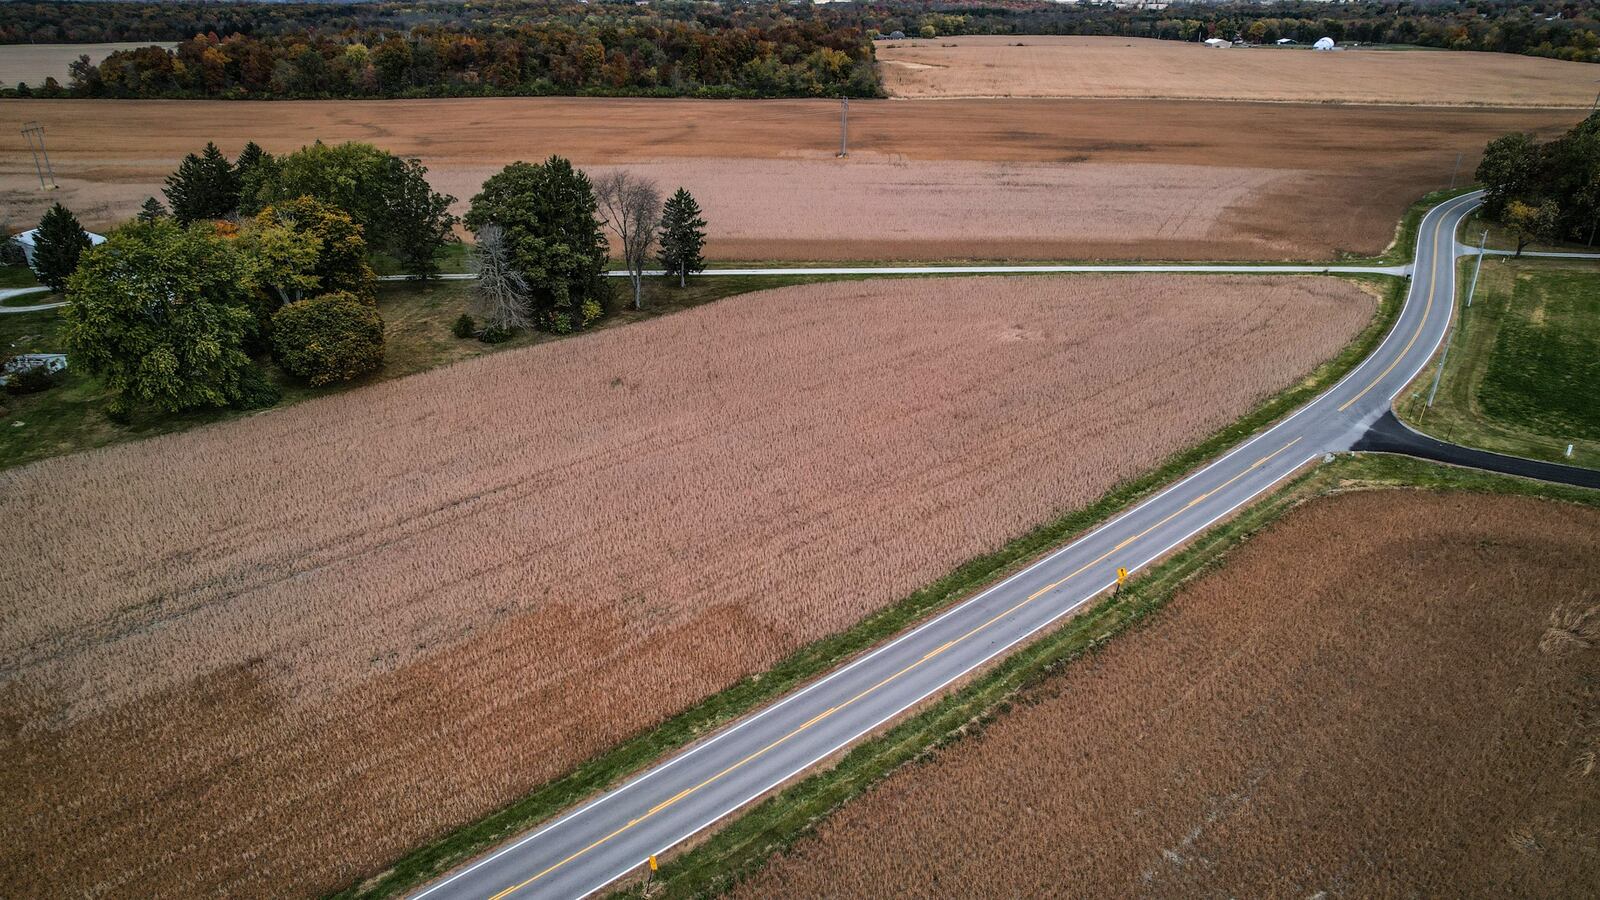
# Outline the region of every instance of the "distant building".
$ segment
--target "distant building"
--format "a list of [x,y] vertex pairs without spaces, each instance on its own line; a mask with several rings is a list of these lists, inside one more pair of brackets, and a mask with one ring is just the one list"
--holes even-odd
[[1219,38],[1211,38],[1204,41],[1204,44],[1211,47],[1220,48],[1226,48],[1232,46],[1231,42],[1227,40]]
[[1294,45],[1298,43],[1295,39],[1286,37],[1278,39],[1275,43],[1281,46]]
[[1334,40],[1330,37],[1325,36],[1317,40],[1313,45],[1313,49],[1321,51],[1327,51],[1337,49]]
[[[13,238],[23,250],[28,266],[32,266],[35,247],[35,237],[38,229],[30,229],[14,236]],[[107,238],[98,234],[86,232],[89,238],[91,247],[104,243]]]

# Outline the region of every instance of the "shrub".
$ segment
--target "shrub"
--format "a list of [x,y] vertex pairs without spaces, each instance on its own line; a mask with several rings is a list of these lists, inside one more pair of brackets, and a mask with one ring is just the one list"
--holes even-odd
[[470,314],[463,313],[452,325],[452,333],[458,338],[468,338],[474,336],[477,329],[476,322]]
[[478,334],[478,340],[488,344],[496,344],[504,342],[510,339],[513,333],[511,329],[495,325],[486,325]]
[[315,386],[350,380],[381,367],[384,356],[383,322],[376,309],[349,292],[334,292],[287,305],[275,314],[272,321],[272,342],[274,357],[287,372]]

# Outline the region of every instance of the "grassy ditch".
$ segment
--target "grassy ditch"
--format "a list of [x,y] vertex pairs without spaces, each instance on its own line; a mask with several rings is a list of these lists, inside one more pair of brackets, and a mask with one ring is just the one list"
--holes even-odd
[[[1306,499],[1342,490],[1404,487],[1524,494],[1600,507],[1600,492],[1550,485],[1393,456],[1345,456],[1307,472],[1223,524],[1203,534],[1183,550],[1129,583],[1119,597],[1108,597],[1029,644],[960,689],[930,703],[921,712],[882,735],[849,751],[836,766],[806,778],[745,812],[700,845],[664,863],[649,894],[653,898],[699,897],[721,893],[811,832],[828,815],[900,767],[926,757],[930,752],[975,732],[1008,711],[1011,698],[1149,618],[1169,602],[1186,582],[1223,563],[1226,553]],[[616,897],[640,896],[636,884],[614,893]]]
[[804,647],[767,672],[749,678],[602,754],[565,776],[539,787],[512,805],[408,854],[383,872],[334,896],[352,898],[386,897],[408,889],[545,820],[642,769],[680,747],[778,697],[1025,564],[1175,480],[1311,399],[1367,357],[1391,328],[1401,306],[1407,281],[1383,276],[1351,276],[1377,289],[1382,300],[1371,322],[1345,350],[1301,381],[1200,443],[1173,456],[1151,472],[1120,485],[1090,505],[1030,531],[992,554],[969,560],[947,576],[884,608],[847,630]]
[[[1439,362],[1396,402],[1397,414],[1415,427],[1441,439],[1513,455],[1600,468],[1600,407],[1593,400],[1593,385],[1600,382],[1600,262],[1540,259],[1486,258],[1471,308],[1457,307],[1458,319],[1432,409],[1426,405]],[[1469,285],[1474,259],[1461,260],[1461,284]],[[1573,445],[1573,456],[1565,456],[1568,444]]]

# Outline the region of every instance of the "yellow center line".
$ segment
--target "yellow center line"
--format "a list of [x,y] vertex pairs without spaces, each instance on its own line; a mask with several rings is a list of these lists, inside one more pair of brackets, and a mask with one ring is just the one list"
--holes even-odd
[[[1423,314],[1417,329],[1408,341],[1406,345],[1383,372],[1360,392],[1339,407],[1338,411],[1343,412],[1380,383],[1398,364],[1405,356],[1425,328],[1434,298],[1438,281],[1437,274],[1438,246],[1442,228],[1436,226],[1432,243],[1432,258],[1435,271],[1430,277],[1430,283]],[[1449,264],[1453,267],[1455,263],[1453,256]]]
[[1263,457],[1216,488],[1202,495],[1133,537],[1062,578],[1033,593],[1028,597],[857,694],[846,701],[819,714],[793,730],[701,782],[676,794],[652,807],[642,815],[519,883],[506,888],[493,895],[489,900],[501,900],[529,885],[668,808],[759,758],[823,720],[874,693],[954,646],[970,638],[1108,558],[1117,549],[1148,534],[1194,506],[1199,501],[1220,491],[1297,443],[1302,438],[1296,437],[1274,452]]

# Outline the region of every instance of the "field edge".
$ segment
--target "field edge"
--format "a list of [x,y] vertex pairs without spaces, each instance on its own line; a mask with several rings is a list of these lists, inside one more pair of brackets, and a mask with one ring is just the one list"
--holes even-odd
[[1169,457],[1154,469],[1117,486],[1087,506],[1032,529],[988,555],[966,561],[939,580],[871,614],[851,628],[803,647],[767,671],[747,678],[590,760],[562,777],[538,786],[514,803],[406,854],[383,871],[327,896],[344,900],[390,897],[433,879],[639,772],[719,728],[819,676],[890,637],[999,580],[1173,482],[1304,404],[1358,365],[1389,332],[1398,316],[1409,280],[1391,275],[1336,276],[1378,288],[1380,298],[1371,320],[1343,350],[1295,384],[1262,402],[1242,417],[1198,443]]
[[[1158,614],[1187,583],[1225,564],[1232,551],[1306,501],[1354,490],[1417,490],[1501,494],[1600,507],[1600,492],[1460,468],[1388,454],[1341,454],[1330,462],[1316,464],[1227,521],[1198,536],[1188,546],[1130,582],[1119,596],[1105,596],[1094,607],[1043,633],[963,687],[925,703],[923,712],[844,754],[835,766],[796,782],[747,811],[696,846],[663,862],[649,894],[652,899],[719,896],[811,833],[833,813],[902,768],[929,760],[934,751],[977,733],[1010,710],[1012,698]],[[611,891],[612,900],[641,896],[636,884]]]

